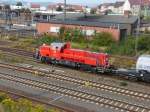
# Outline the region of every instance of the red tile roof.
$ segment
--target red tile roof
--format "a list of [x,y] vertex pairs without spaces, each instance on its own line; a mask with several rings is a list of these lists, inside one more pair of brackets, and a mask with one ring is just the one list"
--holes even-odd
[[48,7],[48,9],[56,9],[57,5],[55,4],[49,4]]
[[[79,5],[77,5],[67,4],[67,8],[71,8],[78,11],[83,11],[83,6]],[[56,3],[58,4],[50,4],[48,5],[48,9],[56,9],[58,5],[59,6],[63,6],[65,4],[61,3]]]
[[150,5],[150,0],[143,0],[143,3],[147,5]]
[[132,5],[150,5],[150,0],[129,0],[129,1],[131,4]]
[[31,8],[40,8],[40,4],[31,3]]
[[133,5],[140,5],[142,0],[129,0],[130,4]]
[[75,10],[78,10],[83,11],[83,6],[79,5],[69,5],[69,7]]

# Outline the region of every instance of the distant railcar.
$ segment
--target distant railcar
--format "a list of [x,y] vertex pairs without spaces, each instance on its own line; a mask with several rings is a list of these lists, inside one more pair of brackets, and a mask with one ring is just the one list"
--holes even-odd
[[138,78],[139,76],[142,80],[149,81],[150,83],[150,55],[143,55],[139,57],[136,64],[136,70],[138,75],[139,73],[139,75]]

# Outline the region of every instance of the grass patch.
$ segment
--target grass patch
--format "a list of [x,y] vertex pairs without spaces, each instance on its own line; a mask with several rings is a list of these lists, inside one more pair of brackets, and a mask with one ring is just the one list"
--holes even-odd
[[18,41],[20,39],[17,37],[8,37],[8,40],[13,41]]
[[136,60],[124,58],[119,58],[111,56],[110,58],[110,62],[113,66],[114,65],[118,68],[125,68],[129,69],[130,68],[135,67],[136,63]]
[[0,112],[61,112],[54,108],[49,108],[49,109],[44,106],[45,105],[37,104],[36,102],[36,104],[32,102],[29,100],[20,98],[16,100],[14,100],[10,97],[6,95],[8,94],[2,93],[0,91],[0,102],[1,100],[0,105]]
[[8,95],[2,92],[0,92],[0,103],[7,98],[10,98],[7,96]]
[[128,86],[128,83],[126,82],[120,82],[120,86]]
[[13,56],[7,55],[2,52],[0,52],[0,59],[4,61],[5,62],[18,63],[23,63],[24,61],[23,62],[24,59],[25,58]]
[[16,48],[23,49],[29,51],[34,51],[34,50],[37,46],[35,43],[36,40],[33,38],[22,38],[24,39],[20,39],[11,47]]

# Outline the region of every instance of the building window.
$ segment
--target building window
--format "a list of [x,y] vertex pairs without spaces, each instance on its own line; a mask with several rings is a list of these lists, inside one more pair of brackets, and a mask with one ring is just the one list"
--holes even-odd
[[47,15],[43,15],[43,19],[46,20],[47,20]]
[[82,30],[83,35],[90,36],[91,36],[95,34],[95,30]]
[[86,30],[86,34],[87,36],[91,36],[94,35],[95,31],[93,30]]
[[58,33],[60,29],[60,27],[50,27],[50,32],[53,33]]

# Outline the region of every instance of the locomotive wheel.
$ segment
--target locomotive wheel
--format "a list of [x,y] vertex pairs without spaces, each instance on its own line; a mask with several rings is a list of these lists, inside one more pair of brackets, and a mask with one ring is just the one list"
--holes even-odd
[[46,58],[44,57],[40,57],[40,61],[43,63],[46,63]]
[[51,64],[56,65],[57,63],[57,61],[55,60],[51,60]]
[[77,62],[75,68],[77,69],[81,69],[80,68],[81,65],[78,63]]

